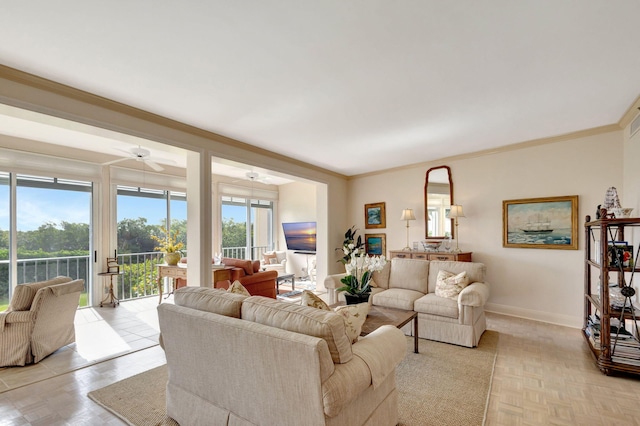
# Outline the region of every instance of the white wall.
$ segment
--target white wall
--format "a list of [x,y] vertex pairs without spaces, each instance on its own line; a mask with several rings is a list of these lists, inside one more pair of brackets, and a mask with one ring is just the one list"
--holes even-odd
[[[403,208],[413,208],[418,219],[410,224],[410,242],[425,239],[423,190],[426,171],[432,166],[446,165],[451,166],[455,203],[463,205],[466,217],[459,220],[460,249],[473,252],[473,260],[487,264],[487,280],[492,288],[487,310],[533,319],[578,327],[582,325],[584,257],[583,224],[586,214],[594,216],[597,205],[603,202],[606,189],[611,186],[622,187],[623,139],[621,130],[602,134],[462,159],[456,159],[355,178],[349,182],[349,217],[362,233],[387,233],[387,249],[400,249],[406,245],[406,223],[399,220]],[[503,248],[502,243],[502,200],[556,196],[579,195],[579,250]],[[386,202],[387,228],[379,230],[364,230],[364,203]],[[638,186],[636,178],[633,184],[637,193]]]
[[[286,244],[281,223],[296,222],[318,221],[316,198],[316,187],[312,184],[299,182],[279,186],[278,221],[277,231],[278,239],[278,250],[286,250]],[[305,275],[301,269],[307,267],[308,255],[295,254],[290,249],[287,253],[287,273],[294,273],[296,277]]]

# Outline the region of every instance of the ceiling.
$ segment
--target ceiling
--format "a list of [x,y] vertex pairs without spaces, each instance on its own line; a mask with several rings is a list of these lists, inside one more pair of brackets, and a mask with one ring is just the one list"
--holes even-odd
[[[161,2],[148,0],[99,2],[34,0],[26,2],[3,2],[0,9],[0,60],[2,64],[235,139],[348,176],[424,162],[617,123],[640,94],[640,59],[637,34],[640,2],[633,0],[514,1],[504,0],[414,1],[340,0],[201,1]],[[11,116],[0,119],[0,133],[23,132],[20,137],[53,138],[46,129],[26,125],[21,132],[11,127],[18,120]],[[83,139],[85,149],[99,149],[101,139]],[[138,145],[127,138],[126,146]]]

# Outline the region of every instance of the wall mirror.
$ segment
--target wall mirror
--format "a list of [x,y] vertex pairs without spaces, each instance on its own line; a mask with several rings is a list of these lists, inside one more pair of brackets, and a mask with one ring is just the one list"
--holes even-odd
[[451,204],[453,204],[453,183],[451,177],[451,169],[447,166],[437,166],[429,169],[426,173],[424,192],[425,219],[426,239],[444,239],[449,237],[454,238],[453,226],[453,219],[447,219]]

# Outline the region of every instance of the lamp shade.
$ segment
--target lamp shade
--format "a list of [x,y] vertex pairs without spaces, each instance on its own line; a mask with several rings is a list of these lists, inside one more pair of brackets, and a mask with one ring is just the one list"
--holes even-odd
[[405,209],[402,211],[402,215],[400,220],[406,221],[411,220],[416,220],[416,218],[412,209]]
[[463,212],[463,207],[460,205],[451,205],[450,208],[449,214],[449,218],[454,218],[465,217],[464,213]]

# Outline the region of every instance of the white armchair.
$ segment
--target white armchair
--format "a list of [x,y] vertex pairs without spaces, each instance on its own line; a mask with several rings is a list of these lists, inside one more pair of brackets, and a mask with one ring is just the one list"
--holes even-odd
[[277,271],[278,276],[286,274],[286,265],[287,261],[286,256],[286,251],[272,251],[270,252],[265,252],[261,261],[261,268],[268,271],[273,270]]

